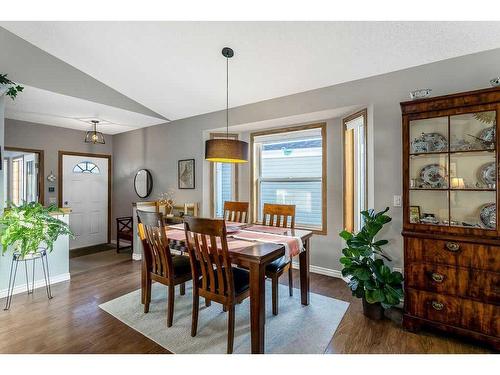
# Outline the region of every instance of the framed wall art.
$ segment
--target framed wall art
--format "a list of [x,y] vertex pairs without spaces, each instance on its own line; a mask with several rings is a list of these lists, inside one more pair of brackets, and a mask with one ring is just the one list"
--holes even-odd
[[195,189],[195,159],[187,159],[183,160],[178,160],[178,189]]

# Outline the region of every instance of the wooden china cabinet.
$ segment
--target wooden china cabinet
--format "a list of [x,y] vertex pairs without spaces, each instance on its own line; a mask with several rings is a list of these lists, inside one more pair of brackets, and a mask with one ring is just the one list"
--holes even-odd
[[425,326],[460,335],[484,342],[500,351],[500,227],[497,221],[500,194],[498,188],[499,142],[498,120],[500,116],[500,88],[487,89],[405,102],[401,103],[403,123],[403,193],[404,219],[403,224],[404,248],[405,302],[403,324],[406,329],[416,331]]

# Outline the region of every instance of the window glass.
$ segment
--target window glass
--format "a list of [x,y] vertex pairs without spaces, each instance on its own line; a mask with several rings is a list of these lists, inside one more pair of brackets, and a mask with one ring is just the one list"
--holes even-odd
[[84,173],[99,174],[100,172],[98,166],[91,162],[87,161],[83,161],[77,164],[76,164],[74,168],[73,169],[73,173]]
[[262,211],[264,203],[285,204],[291,204],[296,206],[296,226],[318,229],[322,230],[323,216],[323,193],[322,189],[323,171],[323,145],[321,128],[314,128],[309,130],[292,131],[269,135],[257,136],[254,140],[254,150],[258,162],[256,166],[257,208],[258,221],[262,221]]

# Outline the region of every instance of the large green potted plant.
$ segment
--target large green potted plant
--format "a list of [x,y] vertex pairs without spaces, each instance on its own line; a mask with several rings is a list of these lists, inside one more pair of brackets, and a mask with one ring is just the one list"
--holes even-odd
[[0,96],[4,94],[14,100],[19,92],[22,92],[24,89],[24,87],[14,82],[7,78],[7,74],[4,74],[0,73]]
[[381,248],[389,242],[383,239],[377,240],[376,237],[385,224],[389,223],[392,218],[385,214],[389,208],[377,213],[372,209],[361,212],[365,223],[359,233],[351,233],[344,230],[339,235],[346,241],[347,247],[342,250],[343,256],[339,261],[343,265],[342,276],[349,279],[348,285],[354,296],[363,299],[363,310],[365,315],[373,319],[382,319],[384,315],[384,310],[399,304],[403,296],[403,291],[402,287],[403,277],[400,272],[393,271],[384,263],[384,259],[392,261]]
[[28,255],[36,252],[42,247],[51,252],[55,242],[60,235],[73,235],[68,225],[54,216],[61,211],[54,205],[46,207],[37,202],[30,203],[24,203],[18,206],[12,205],[4,211],[0,218],[0,242],[2,246],[2,255],[11,247],[14,252],[19,252],[22,258]]

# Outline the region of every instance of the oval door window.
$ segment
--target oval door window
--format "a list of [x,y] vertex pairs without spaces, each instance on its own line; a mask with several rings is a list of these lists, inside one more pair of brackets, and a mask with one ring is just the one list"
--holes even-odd
[[77,164],[76,164],[74,168],[73,169],[73,173],[84,173],[99,174],[100,172],[99,167],[93,163],[88,161],[83,161]]

